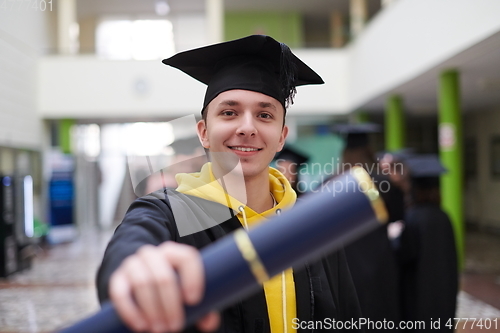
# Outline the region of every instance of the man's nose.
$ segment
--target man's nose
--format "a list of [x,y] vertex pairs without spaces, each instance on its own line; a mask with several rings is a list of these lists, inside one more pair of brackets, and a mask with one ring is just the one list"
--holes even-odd
[[240,119],[237,130],[237,134],[239,135],[243,135],[254,136],[257,132],[255,121],[254,117],[249,113],[245,113]]

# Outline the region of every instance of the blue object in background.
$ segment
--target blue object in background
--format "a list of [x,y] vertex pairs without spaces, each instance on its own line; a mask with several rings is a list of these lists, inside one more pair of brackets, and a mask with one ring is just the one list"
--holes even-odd
[[74,163],[74,158],[72,155],[64,154],[58,151],[53,151],[51,157],[52,175],[49,184],[49,231],[47,237],[49,243],[55,244],[73,241],[77,236],[75,210]]
[[68,225],[74,223],[74,195],[73,172],[54,172],[49,184],[50,208],[50,226]]

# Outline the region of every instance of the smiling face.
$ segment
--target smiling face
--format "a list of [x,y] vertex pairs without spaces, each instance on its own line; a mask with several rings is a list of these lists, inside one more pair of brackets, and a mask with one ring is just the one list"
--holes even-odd
[[[220,94],[209,103],[206,116],[206,121],[202,120],[198,123],[198,133],[204,147],[209,149],[211,153],[228,153],[229,157],[237,157],[241,163],[245,179],[256,177],[268,177],[268,166],[277,152],[282,149],[289,129],[284,125],[284,109],[280,102],[273,98],[261,93],[245,90],[229,90]],[[223,161],[219,161],[219,165],[224,165]],[[226,173],[230,170],[222,170]],[[222,156],[218,154],[214,156]]]

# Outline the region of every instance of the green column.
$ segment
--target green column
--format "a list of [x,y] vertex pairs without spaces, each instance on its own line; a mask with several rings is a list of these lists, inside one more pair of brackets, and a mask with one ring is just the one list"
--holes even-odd
[[370,117],[368,113],[364,111],[359,110],[355,115],[355,122],[358,123],[367,123],[370,121]]
[[59,144],[62,152],[66,154],[70,154],[71,152],[71,128],[74,124],[76,122],[72,119],[61,119],[59,123]]
[[441,73],[439,85],[439,146],[441,162],[448,171],[441,178],[441,192],[442,208],[449,216],[453,224],[457,249],[458,263],[460,268],[463,268],[464,258],[464,224],[463,201],[463,148],[462,125],[460,104],[459,75],[455,70],[449,70]]
[[401,149],[405,147],[405,127],[403,105],[402,98],[398,95],[393,95],[388,98],[386,103],[385,122],[385,145],[387,151],[395,151]]

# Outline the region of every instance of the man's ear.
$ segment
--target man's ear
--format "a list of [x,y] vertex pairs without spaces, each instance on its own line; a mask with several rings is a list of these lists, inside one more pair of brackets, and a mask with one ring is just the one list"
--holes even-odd
[[279,145],[277,151],[278,152],[282,150],[289,132],[289,130],[288,126],[284,125],[282,129],[281,136],[280,135]]
[[206,149],[210,148],[210,146],[208,138],[206,125],[205,120],[201,119],[203,120],[198,121],[197,126],[197,133],[200,141],[203,147]]

